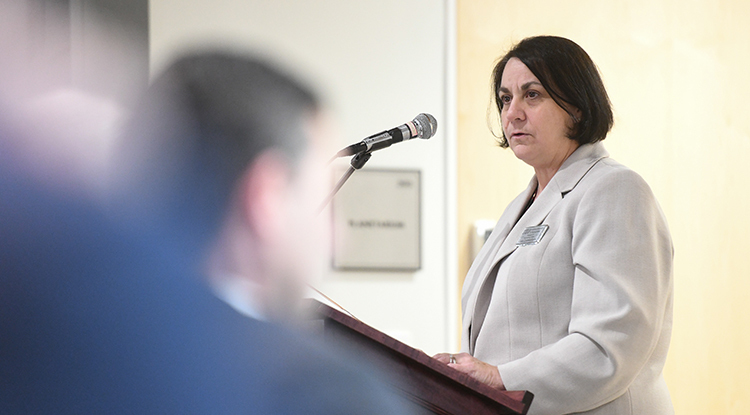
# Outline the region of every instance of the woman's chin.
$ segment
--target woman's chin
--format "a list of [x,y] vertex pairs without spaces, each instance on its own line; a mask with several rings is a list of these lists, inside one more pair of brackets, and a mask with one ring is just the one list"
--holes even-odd
[[531,155],[531,149],[528,145],[524,144],[516,143],[512,143],[510,147],[514,154],[518,159],[527,163],[527,165]]

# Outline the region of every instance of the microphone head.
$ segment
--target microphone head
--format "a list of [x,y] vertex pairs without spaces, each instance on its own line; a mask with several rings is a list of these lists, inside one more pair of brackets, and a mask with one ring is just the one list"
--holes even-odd
[[417,131],[417,137],[424,139],[428,139],[432,137],[436,132],[437,128],[437,121],[434,116],[425,113],[421,113],[413,119],[414,126],[415,124]]

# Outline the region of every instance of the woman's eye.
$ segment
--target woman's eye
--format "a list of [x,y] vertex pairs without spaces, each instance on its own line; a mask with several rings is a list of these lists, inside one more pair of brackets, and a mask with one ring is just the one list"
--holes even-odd
[[528,91],[527,93],[527,97],[532,98],[536,98],[540,96],[539,92],[535,91]]
[[504,95],[500,97],[501,102],[503,105],[508,104],[510,103],[511,99],[512,98],[508,95]]

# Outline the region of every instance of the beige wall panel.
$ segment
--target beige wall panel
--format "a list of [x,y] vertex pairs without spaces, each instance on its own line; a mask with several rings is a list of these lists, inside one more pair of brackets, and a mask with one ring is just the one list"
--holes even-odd
[[497,219],[508,202],[525,187],[533,171],[495,144],[487,124],[490,73],[495,60],[516,41],[530,35],[553,34],[571,38],[586,49],[600,68],[615,109],[615,127],[604,143],[614,158],[639,172],[651,185],[669,220],[675,247],[675,317],[672,344],[665,372],[678,414],[750,414],[750,292],[750,92],[750,1],[649,1],[605,2],[593,0],[516,2],[492,0],[458,0],[458,84],[458,197],[459,273],[461,281],[470,263],[469,236],[473,220],[484,218]]

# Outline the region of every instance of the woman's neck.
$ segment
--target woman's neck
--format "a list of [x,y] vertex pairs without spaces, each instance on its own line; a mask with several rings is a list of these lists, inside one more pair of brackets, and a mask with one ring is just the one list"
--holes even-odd
[[546,187],[562,165],[578,147],[578,143],[572,142],[570,146],[550,163],[543,166],[533,166],[535,171],[536,176],[538,183],[536,193],[537,197]]
[[538,197],[540,193],[544,190],[558,170],[560,166],[556,167],[558,168],[552,169],[535,169],[535,172],[537,180],[536,197]]

